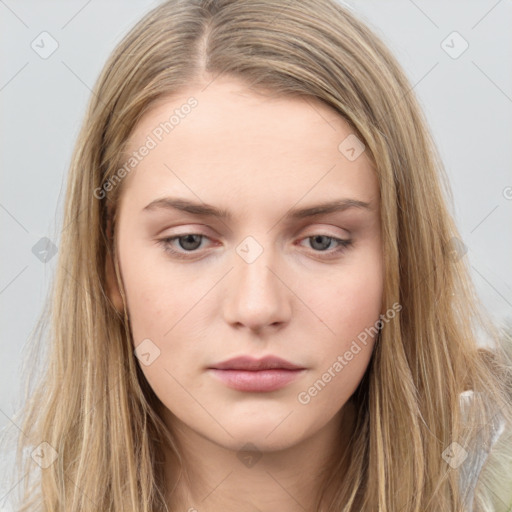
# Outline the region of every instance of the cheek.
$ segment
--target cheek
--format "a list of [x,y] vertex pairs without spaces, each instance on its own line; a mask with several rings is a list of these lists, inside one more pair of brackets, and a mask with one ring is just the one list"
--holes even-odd
[[[335,410],[347,400],[356,388],[365,372],[371,356],[377,332],[377,323],[382,312],[383,270],[379,253],[370,253],[353,264],[342,267],[327,280],[317,280],[318,287],[303,288],[302,292],[308,303],[321,321],[316,328],[317,363],[303,391],[306,395],[302,401],[298,396],[299,403],[315,402],[317,406],[325,407],[329,410]],[[303,330],[311,333],[311,327],[304,321]]]
[[142,338],[159,338],[171,327],[169,311],[172,309],[172,300],[176,293],[150,278],[151,271],[138,272],[135,268],[133,270],[127,267],[123,277],[127,303],[134,340],[135,346]]
[[[120,242],[120,265],[123,278],[123,282],[135,345],[142,339],[154,337],[162,340],[167,334],[172,332],[173,327],[187,312],[204,292],[204,286],[186,272],[177,272],[176,267],[165,261],[160,252],[153,247],[138,247],[137,243],[129,244],[127,240],[124,245]],[[127,250],[128,244],[132,250]]]
[[363,330],[378,321],[382,306],[383,280],[383,270],[380,253],[376,251],[363,253],[354,259],[340,265],[324,277],[317,276],[312,287],[311,282],[305,283],[300,287],[299,292],[313,311],[323,324],[324,340],[332,340],[327,344],[339,347],[340,341],[355,337]]

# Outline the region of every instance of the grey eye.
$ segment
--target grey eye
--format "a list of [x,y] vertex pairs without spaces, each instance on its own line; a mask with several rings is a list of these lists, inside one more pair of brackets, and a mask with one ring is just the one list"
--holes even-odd
[[315,235],[307,238],[312,241],[311,245],[314,249],[322,251],[328,249],[330,245],[333,240],[333,238],[325,235]]
[[179,242],[180,248],[189,251],[197,249],[201,245],[201,241],[203,237],[202,235],[192,234],[188,234],[178,237],[176,237]]

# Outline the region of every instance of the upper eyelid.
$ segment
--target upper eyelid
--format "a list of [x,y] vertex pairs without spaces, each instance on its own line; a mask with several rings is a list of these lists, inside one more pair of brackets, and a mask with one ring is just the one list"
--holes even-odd
[[[327,236],[341,238],[346,235],[338,234],[340,235],[324,233],[330,229],[338,229],[350,234],[350,230],[342,227],[331,224],[324,224],[326,227],[313,228],[309,222],[307,225],[303,225],[298,228],[293,230],[294,236],[297,236],[297,234],[312,229],[312,235],[303,235],[306,236],[311,236],[320,234]],[[204,231],[216,233],[215,229],[203,224],[198,224],[202,227],[194,228],[196,227],[188,228],[182,232],[174,233],[161,237],[164,238],[178,237],[193,234],[199,235],[207,237],[212,237]],[[160,231],[160,233],[165,232],[169,229],[178,229],[183,226],[178,225],[176,226],[170,226],[166,229]],[[218,235],[212,234],[213,238]]]
[[[188,230],[181,233],[177,233],[171,234],[164,236],[158,237],[162,240],[180,238],[189,235],[196,235],[211,239],[213,237],[201,231]],[[324,236],[332,238],[343,239],[348,239],[349,237],[344,238],[343,235],[330,234],[325,232],[321,229],[311,232],[311,234],[303,234],[300,238],[309,238],[315,236]]]

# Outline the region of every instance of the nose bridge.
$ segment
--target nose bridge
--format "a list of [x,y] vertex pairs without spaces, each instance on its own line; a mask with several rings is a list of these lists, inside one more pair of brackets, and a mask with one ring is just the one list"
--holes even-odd
[[249,294],[248,298],[257,299],[263,295],[269,295],[265,298],[269,300],[278,293],[276,279],[272,272],[268,269],[275,267],[276,252],[270,241],[272,237],[268,236],[264,239],[260,234],[259,240],[252,236],[248,236],[237,246],[236,250],[237,256],[235,266],[235,277],[237,280],[237,289],[245,294]]
[[277,276],[279,265],[279,256],[270,242],[271,236],[263,237],[247,236],[235,249],[234,267],[225,303],[225,309],[226,319],[231,322],[244,324],[252,328],[261,328],[268,324],[286,321],[290,312],[289,298],[284,285]]

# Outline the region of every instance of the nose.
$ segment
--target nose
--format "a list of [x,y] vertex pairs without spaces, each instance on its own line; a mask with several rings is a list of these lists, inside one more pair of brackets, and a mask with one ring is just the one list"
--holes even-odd
[[292,298],[293,294],[287,286],[287,281],[280,271],[273,252],[266,248],[254,261],[244,259],[235,253],[234,264],[235,268],[230,273],[229,279],[226,283],[225,293],[223,303],[223,311],[226,322],[237,328],[245,327],[250,330],[258,332],[281,327],[289,322],[292,310]]

